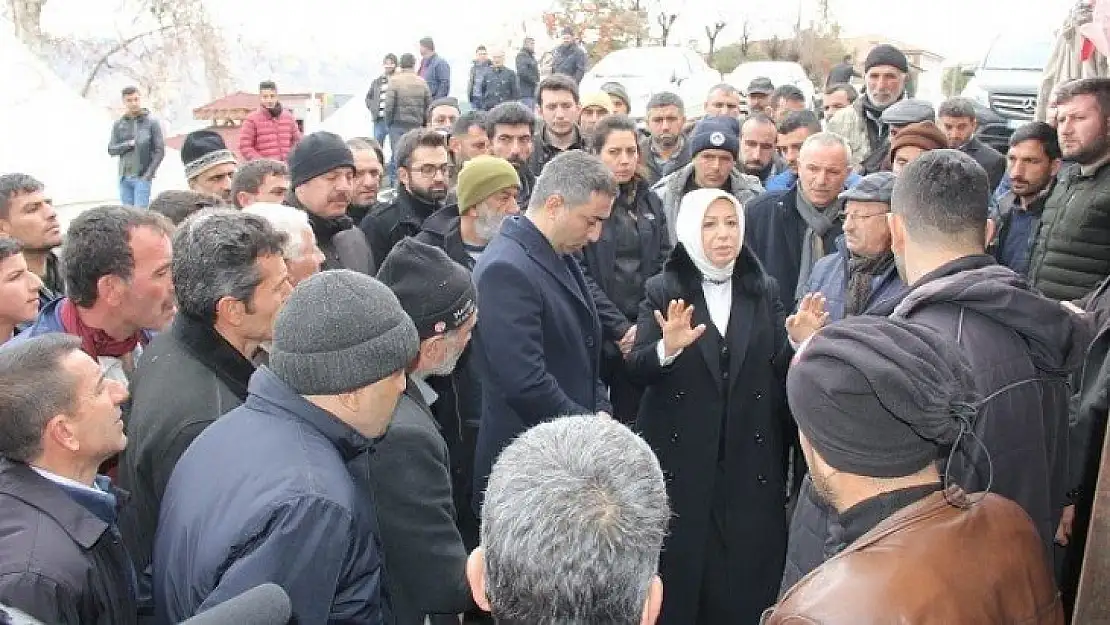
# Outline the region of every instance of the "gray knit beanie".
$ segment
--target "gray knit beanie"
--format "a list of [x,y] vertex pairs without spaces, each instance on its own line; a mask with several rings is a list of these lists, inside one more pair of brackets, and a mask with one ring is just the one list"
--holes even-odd
[[332,395],[350,392],[372,384],[406,368],[418,354],[419,340],[415,326],[392,291],[374,278],[349,270],[332,270],[315,274],[296,286],[279,313],[275,325],[269,366],[280,379],[301,395]]

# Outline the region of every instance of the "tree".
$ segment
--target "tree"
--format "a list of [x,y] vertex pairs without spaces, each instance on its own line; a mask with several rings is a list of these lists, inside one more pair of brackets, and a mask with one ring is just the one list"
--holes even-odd
[[79,89],[82,96],[89,96],[98,82],[112,74],[144,87],[152,104],[158,107],[183,75],[190,74],[199,54],[204,80],[210,93],[221,95],[230,91],[230,72],[225,59],[227,53],[222,35],[212,23],[202,0],[120,0],[120,15],[131,17],[113,38],[58,38],[43,31],[41,23],[43,10],[49,0],[9,0],[18,38],[46,60],[78,65],[82,70]]
[[657,22],[660,26],[662,30],[661,41],[661,45],[665,46],[668,45],[669,37],[674,24],[677,19],[678,15],[673,13],[662,13],[657,16]]
[[944,67],[943,74],[943,88],[945,96],[950,97],[959,95],[970,81],[970,77],[965,73],[963,66]]
[[746,19],[742,22],[741,29],[741,35],[738,43],[741,56],[747,58],[750,52],[751,34],[751,25],[750,20]]
[[724,21],[718,20],[711,26],[706,25],[705,30],[709,42],[708,57],[710,64],[713,64],[716,42],[721,33],[728,24]]
[[635,0],[555,0],[554,12],[545,15],[545,25],[553,38],[563,27],[570,27],[584,43],[591,60],[596,61],[612,50],[634,45],[637,40],[641,40],[646,32],[646,14]]
[[771,60],[780,60],[785,56],[786,50],[785,44],[776,33],[768,40],[764,42],[764,50],[767,56]]

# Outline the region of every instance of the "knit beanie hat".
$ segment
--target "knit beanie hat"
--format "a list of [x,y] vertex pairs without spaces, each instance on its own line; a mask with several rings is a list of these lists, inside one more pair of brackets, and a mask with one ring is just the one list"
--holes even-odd
[[948,148],[947,140],[943,132],[931,120],[908,125],[901,129],[891,142],[890,157],[892,162],[900,148],[907,146],[913,146],[925,151]]
[[476,294],[470,272],[464,267],[454,261],[441,249],[418,241],[411,237],[406,237],[396,244],[384,260],[377,274],[378,280],[393,291],[404,310],[413,321],[421,340],[448,332],[464,325],[476,310]]
[[611,114],[613,111],[612,101],[608,94],[603,92],[594,92],[583,96],[580,107],[583,110],[590,107],[595,107],[602,108],[607,114]]
[[460,214],[463,214],[498,191],[511,187],[521,187],[521,180],[514,166],[506,160],[498,157],[481,155],[466,162],[458,175],[456,194]]
[[191,180],[210,168],[223,164],[237,164],[237,160],[234,154],[228,149],[222,136],[213,130],[200,130],[189,133],[185,138],[180,151],[185,173],[186,180]]
[[418,354],[419,339],[414,325],[391,290],[373,278],[351,270],[329,270],[314,275],[299,283],[286,301],[276,319],[269,366],[281,380],[301,395],[332,395],[350,392],[370,385],[406,368]]
[[612,97],[616,97],[622,100],[626,107],[630,106],[630,98],[627,90],[620,82],[607,82],[600,86],[600,89]]
[[341,167],[346,167],[355,170],[352,152],[338,135],[324,131],[319,131],[303,137],[290,154],[288,160],[293,188],[298,187],[314,178]]
[[739,153],[739,143],[740,129],[738,121],[734,118],[722,116],[705,117],[696,124],[692,133],[691,142],[691,157],[707,149],[719,149],[727,151],[737,158]]
[[969,406],[977,398],[969,363],[957,345],[924,325],[877,316],[854,316],[825,327],[799,349],[786,379],[789,405],[800,430],[828,466],[851,474],[883,478],[903,477],[914,474],[939,458],[941,447],[952,445],[971,419]]
[[909,72],[908,60],[906,56],[900,49],[888,44],[881,44],[874,47],[867,56],[864,64],[865,72],[876,66],[892,66],[904,72]]

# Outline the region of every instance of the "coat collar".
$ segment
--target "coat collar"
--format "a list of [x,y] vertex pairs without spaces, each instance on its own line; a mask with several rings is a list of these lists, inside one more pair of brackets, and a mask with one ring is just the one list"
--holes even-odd
[[253,364],[219,334],[211,325],[184,313],[179,313],[175,319],[171,329],[172,335],[184,349],[211,371],[241,400],[245,400],[248,394],[248,385],[255,368]]
[[[0,459],[0,492],[20,500],[56,522],[74,541],[84,549],[90,549],[109,528],[109,524],[72,499],[61,487],[35,472],[25,464],[5,459]],[[113,488],[113,494],[117,496],[117,501],[121,503],[126,499],[126,492]]]
[[555,278],[588,310],[595,311],[591,301],[587,301],[588,293],[580,275],[576,275],[576,262],[571,256],[558,254],[549,241],[525,215],[515,215],[505,218],[500,233],[519,244],[527,255]]
[[249,394],[245,405],[257,411],[298,421],[314,429],[334,446],[345,463],[372,448],[375,441],[363,435],[330,413],[308,401],[279,379],[269,367],[260,367],[252,377],[249,384]]

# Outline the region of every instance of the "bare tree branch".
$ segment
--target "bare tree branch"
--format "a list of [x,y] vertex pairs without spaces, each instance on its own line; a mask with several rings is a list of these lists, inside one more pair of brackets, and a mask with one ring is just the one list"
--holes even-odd
[[141,40],[167,31],[174,27],[171,25],[164,25],[157,28],[140,33],[127,38],[119,42],[113,46],[106,52],[102,54],[87,76],[79,95],[86,97],[94,81],[101,70],[105,68],[107,62],[113,55],[126,50],[134,43]]

